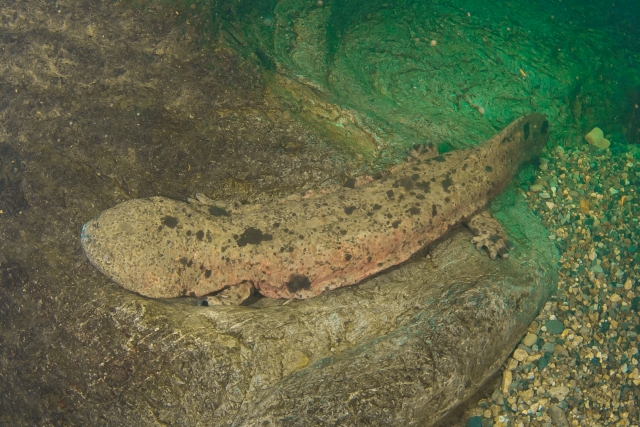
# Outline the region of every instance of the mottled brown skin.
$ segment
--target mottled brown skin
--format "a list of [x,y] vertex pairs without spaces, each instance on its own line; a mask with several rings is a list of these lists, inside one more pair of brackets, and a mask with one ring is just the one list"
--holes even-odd
[[494,220],[481,211],[489,200],[498,194],[512,178],[522,163],[538,155],[548,140],[548,122],[541,114],[531,114],[520,118],[479,147],[430,157],[418,157],[389,175],[356,187],[345,186],[332,193],[294,200],[281,200],[265,205],[230,212],[213,206],[207,209],[160,197],[127,201],[104,212],[84,226],[81,240],[88,258],[100,270],[125,288],[150,297],[168,298],[184,295],[202,296],[227,289],[220,297],[208,299],[215,303],[239,303],[255,289],[266,297],[305,299],[338,287],[350,285],[409,258],[415,252],[441,236],[454,226],[468,220],[477,235],[473,243],[487,248],[492,256],[505,255],[509,245],[501,228]]

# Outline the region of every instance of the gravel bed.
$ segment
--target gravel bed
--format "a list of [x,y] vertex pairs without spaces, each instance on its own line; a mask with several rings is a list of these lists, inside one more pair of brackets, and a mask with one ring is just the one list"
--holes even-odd
[[640,320],[638,315],[640,300],[640,227],[639,223],[640,147],[634,147],[626,152],[613,154],[611,150],[598,150],[586,144],[570,149],[556,148],[542,159],[534,183],[522,187],[531,209],[541,217],[561,251],[558,291],[553,300],[548,302],[502,369],[502,381],[489,399],[482,399],[471,412],[466,426],[520,426],[640,426]]

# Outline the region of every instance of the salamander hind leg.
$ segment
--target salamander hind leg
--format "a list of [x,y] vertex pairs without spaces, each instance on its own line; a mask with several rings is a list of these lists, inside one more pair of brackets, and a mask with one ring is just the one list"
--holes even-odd
[[246,300],[252,295],[254,287],[251,282],[242,282],[240,284],[228,287],[214,294],[204,296],[198,299],[197,304],[204,306],[239,305]]
[[509,257],[509,250],[515,249],[513,245],[508,239],[504,230],[498,221],[490,215],[487,211],[483,210],[474,215],[467,220],[466,224],[474,235],[472,241],[478,250],[486,248],[491,258],[494,259],[499,255],[505,259]]

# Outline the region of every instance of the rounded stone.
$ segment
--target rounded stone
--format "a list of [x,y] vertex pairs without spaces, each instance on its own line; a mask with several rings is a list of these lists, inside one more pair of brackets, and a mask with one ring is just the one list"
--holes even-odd
[[527,359],[528,355],[527,351],[519,348],[514,351],[513,356],[514,359],[520,361],[518,362],[522,362]]
[[563,332],[564,328],[564,325],[562,321],[555,319],[554,320],[550,320],[545,323],[545,327],[546,327],[548,333],[553,335],[557,335]]
[[555,347],[554,343],[550,342],[546,342],[542,347],[541,350],[545,353],[554,353]]
[[482,422],[481,417],[477,416],[473,416],[475,417],[470,418],[468,422],[467,423],[466,427],[482,427]]
[[528,333],[523,339],[522,343],[526,346],[529,347],[533,346],[537,341],[538,338],[536,334]]

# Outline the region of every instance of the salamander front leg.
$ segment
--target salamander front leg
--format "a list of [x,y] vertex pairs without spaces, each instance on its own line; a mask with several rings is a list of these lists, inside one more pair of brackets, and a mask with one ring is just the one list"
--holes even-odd
[[254,287],[251,282],[242,282],[240,284],[228,287],[212,295],[207,295],[199,298],[197,303],[198,305],[207,306],[234,305],[239,305],[246,300],[252,295]]
[[465,223],[474,235],[472,241],[478,250],[486,248],[491,258],[494,259],[499,255],[505,259],[509,257],[509,250],[514,249],[514,245],[509,241],[504,230],[498,221],[489,214],[486,210],[482,210],[471,217]]

